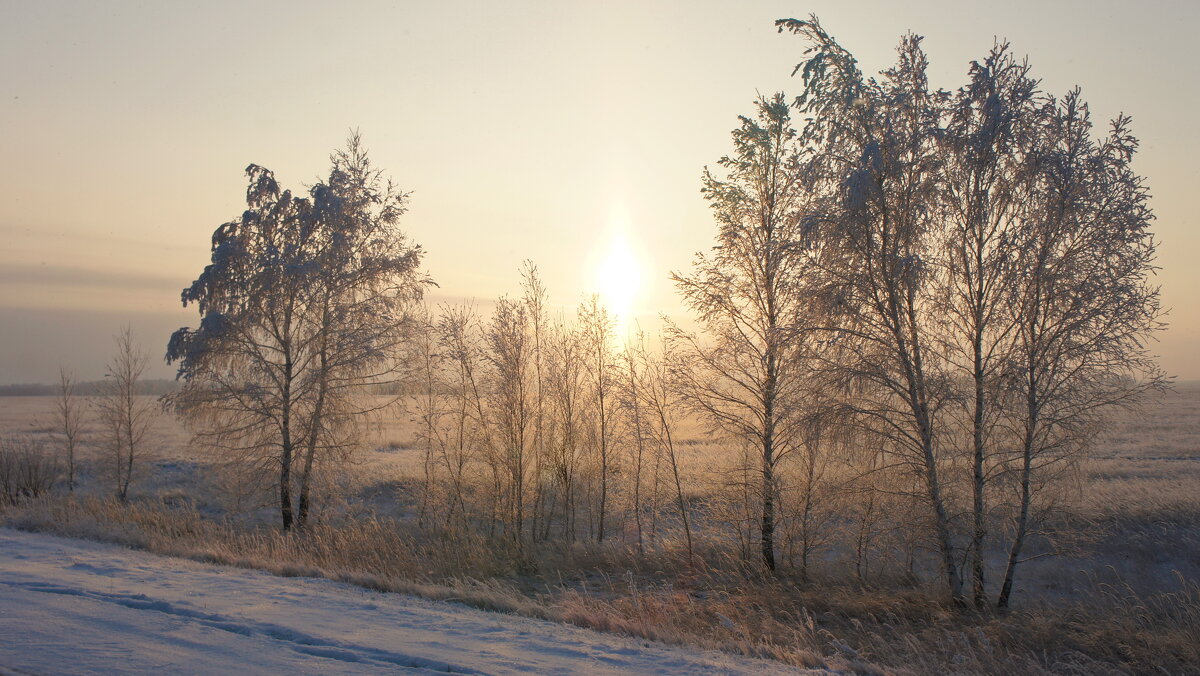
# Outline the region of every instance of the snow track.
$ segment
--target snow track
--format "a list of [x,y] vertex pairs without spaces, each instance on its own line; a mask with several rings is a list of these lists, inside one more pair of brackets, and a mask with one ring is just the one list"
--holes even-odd
[[730,674],[805,673],[774,663],[680,648],[396,594],[382,594],[322,579],[277,577],[262,573],[163,557],[114,546],[0,529],[0,674],[188,673],[193,674],[269,673],[546,674],[656,673],[661,674],[725,673]]

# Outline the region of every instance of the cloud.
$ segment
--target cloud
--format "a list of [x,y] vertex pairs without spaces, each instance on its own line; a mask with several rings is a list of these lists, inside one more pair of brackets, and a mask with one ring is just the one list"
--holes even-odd
[[86,287],[119,290],[172,290],[174,295],[189,282],[179,276],[125,270],[121,271],[41,264],[8,263],[0,267],[0,285],[27,285],[47,289],[51,287]]

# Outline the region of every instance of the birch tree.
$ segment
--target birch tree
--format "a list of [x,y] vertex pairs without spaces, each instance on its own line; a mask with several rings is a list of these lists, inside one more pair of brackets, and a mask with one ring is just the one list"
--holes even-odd
[[535,264],[527,259],[522,266],[521,272],[522,300],[528,318],[531,359],[532,435],[532,472],[535,493],[532,507],[531,532],[536,540],[539,530],[539,523],[544,516],[546,499],[546,431],[547,423],[546,398],[546,362],[547,306],[548,295]]
[[809,244],[805,227],[809,194],[805,181],[798,137],[783,93],[757,101],[755,117],[740,117],[741,125],[732,132],[734,153],[718,161],[727,174],[721,177],[705,170],[702,193],[709,202],[719,227],[711,254],[697,254],[690,274],[674,273],[672,277],[683,300],[700,324],[702,335],[692,335],[676,329],[672,333],[673,348],[690,367],[680,373],[687,400],[710,423],[732,437],[753,446],[757,460],[761,564],[773,572],[776,567],[775,539],[777,486],[776,473],[780,460],[796,445],[804,379],[806,335],[810,305],[803,288]]
[[1015,323],[1008,307],[1012,285],[1018,281],[1019,240],[1016,234],[1032,194],[1034,162],[1041,146],[1038,83],[1029,76],[1029,65],[1014,59],[1007,44],[1000,43],[981,61],[971,64],[969,84],[957,91],[947,103],[940,152],[945,159],[942,168],[942,203],[947,237],[941,254],[947,285],[945,310],[946,330],[944,350],[952,368],[965,376],[971,391],[963,398],[969,419],[972,514],[969,560],[973,601],[979,609],[986,605],[984,550],[987,527],[986,486],[997,465],[996,433],[1001,411],[1002,384],[1015,332]]
[[619,400],[617,393],[618,375],[612,349],[613,331],[613,322],[605,308],[601,306],[597,296],[593,296],[579,306],[577,314],[581,344],[581,356],[587,376],[587,387],[589,406],[593,422],[592,428],[593,446],[599,465],[599,489],[596,538],[598,542],[604,542],[609,506],[610,481],[613,468],[614,413]]
[[507,508],[506,522],[512,538],[519,548],[523,547],[523,531],[526,517],[528,473],[534,439],[533,428],[535,410],[531,392],[532,350],[528,313],[523,303],[503,298],[498,303],[486,334],[492,377],[491,387],[492,415],[497,431],[494,437],[493,462],[504,479],[505,494],[498,496]]
[[1144,180],[1130,167],[1138,144],[1130,131],[1129,117],[1115,118],[1106,137],[1096,142],[1088,110],[1076,90],[1046,107],[1045,130],[1048,140],[1038,161],[1038,185],[1019,234],[1019,283],[1012,289],[1017,341],[1012,367],[1015,400],[1008,416],[1019,447],[1011,465],[1018,493],[1015,525],[997,605],[1002,609],[1009,605],[1016,571],[1022,560],[1026,539],[1036,521],[1037,495],[1052,484],[1056,469],[1079,458],[1113,409],[1136,405],[1145,393],[1164,387],[1167,382],[1146,344],[1163,326],[1158,287],[1152,283],[1156,245],[1148,227],[1153,217]]
[[938,151],[940,95],[929,90],[926,75],[927,60],[917,35],[904,36],[897,50],[897,64],[878,79],[864,79],[853,56],[826,33],[815,18],[780,20],[776,25],[810,40],[809,58],[796,67],[806,87],[794,105],[812,120],[805,128],[804,139],[813,149],[828,198],[820,223],[820,252],[814,273],[821,286],[821,301],[830,319],[822,334],[827,345],[821,366],[849,396],[844,399],[844,411],[878,436],[896,461],[920,477],[950,597],[961,604],[963,585],[947,496],[944,411],[950,392],[946,360],[938,348],[941,318],[936,310],[940,296],[937,259],[942,241],[939,195],[943,158]]
[[[467,531],[469,515],[467,500],[468,466],[477,459],[479,452],[493,445],[489,423],[490,417],[484,407],[483,387],[480,381],[486,358],[481,344],[479,320],[473,306],[443,307],[437,322],[437,328],[443,363],[447,372],[444,383],[449,401],[443,410],[443,419],[448,419],[449,426],[439,437],[441,462],[447,473],[461,528]],[[448,521],[455,511],[452,506]]]
[[182,328],[171,337],[166,359],[178,363],[183,388],[171,401],[188,418],[199,440],[273,474],[283,530],[304,524],[309,516],[314,469],[319,461],[331,460],[351,447],[352,426],[345,423],[374,406],[354,399],[364,384],[394,382],[401,371],[394,357],[405,337],[408,309],[419,300],[429,280],[418,271],[422,253],[397,227],[408,198],[372,166],[357,134],[353,134],[344,149],[332,154],[329,177],[310,188],[305,198],[280,188],[271,171],[257,165],[248,166],[247,208],[240,218],[218,227],[212,238],[212,262],[182,295],[184,305],[196,304],[202,320],[197,328]]

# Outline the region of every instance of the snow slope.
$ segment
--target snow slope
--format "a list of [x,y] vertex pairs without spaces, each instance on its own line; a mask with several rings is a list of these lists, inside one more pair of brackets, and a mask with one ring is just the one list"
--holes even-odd
[[0,529],[0,673],[77,674],[148,673],[228,674],[241,673],[517,673],[570,674],[642,673],[673,674],[717,673],[730,674],[805,673],[776,663],[663,645],[566,626],[400,595],[378,593],[322,579],[276,577],[263,573],[174,559],[103,544]]

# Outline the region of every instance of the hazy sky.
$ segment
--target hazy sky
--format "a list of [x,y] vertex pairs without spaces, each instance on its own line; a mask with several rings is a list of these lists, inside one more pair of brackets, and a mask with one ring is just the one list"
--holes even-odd
[[640,263],[642,285],[634,300],[639,314],[681,313],[667,277],[712,241],[714,225],[699,192],[701,170],[730,149],[729,132],[759,92],[800,91],[790,74],[807,45],[799,38],[775,33],[773,19],[814,13],[870,73],[889,66],[900,34],[910,30],[926,36],[933,86],[952,88],[964,82],[969,60],[984,56],[995,36],[1008,38],[1053,94],[1080,85],[1098,123],[1127,112],[1144,146],[1135,166],[1148,180],[1158,221],[1160,281],[1173,324],[1156,347],[1169,373],[1200,379],[1200,313],[1193,298],[1200,287],[1195,210],[1188,207],[1200,182],[1199,69],[1194,54],[1200,2],[1033,1],[591,2],[436,2],[0,2],[0,383],[51,382],[59,363],[71,364],[83,379],[99,377],[117,328],[127,321],[152,355],[155,377],[172,373],[160,360],[170,330],[196,321],[193,311],[179,308],[179,293],[205,266],[212,230],[242,210],[247,163],[271,167],[285,186],[301,189],[328,169],[328,154],[358,127],[375,162],[414,195],[404,229],[427,249],[427,268],[440,285],[436,296],[489,298],[515,291],[522,259],[536,261],[555,301],[569,307],[596,288],[597,273],[614,238],[623,233]]

